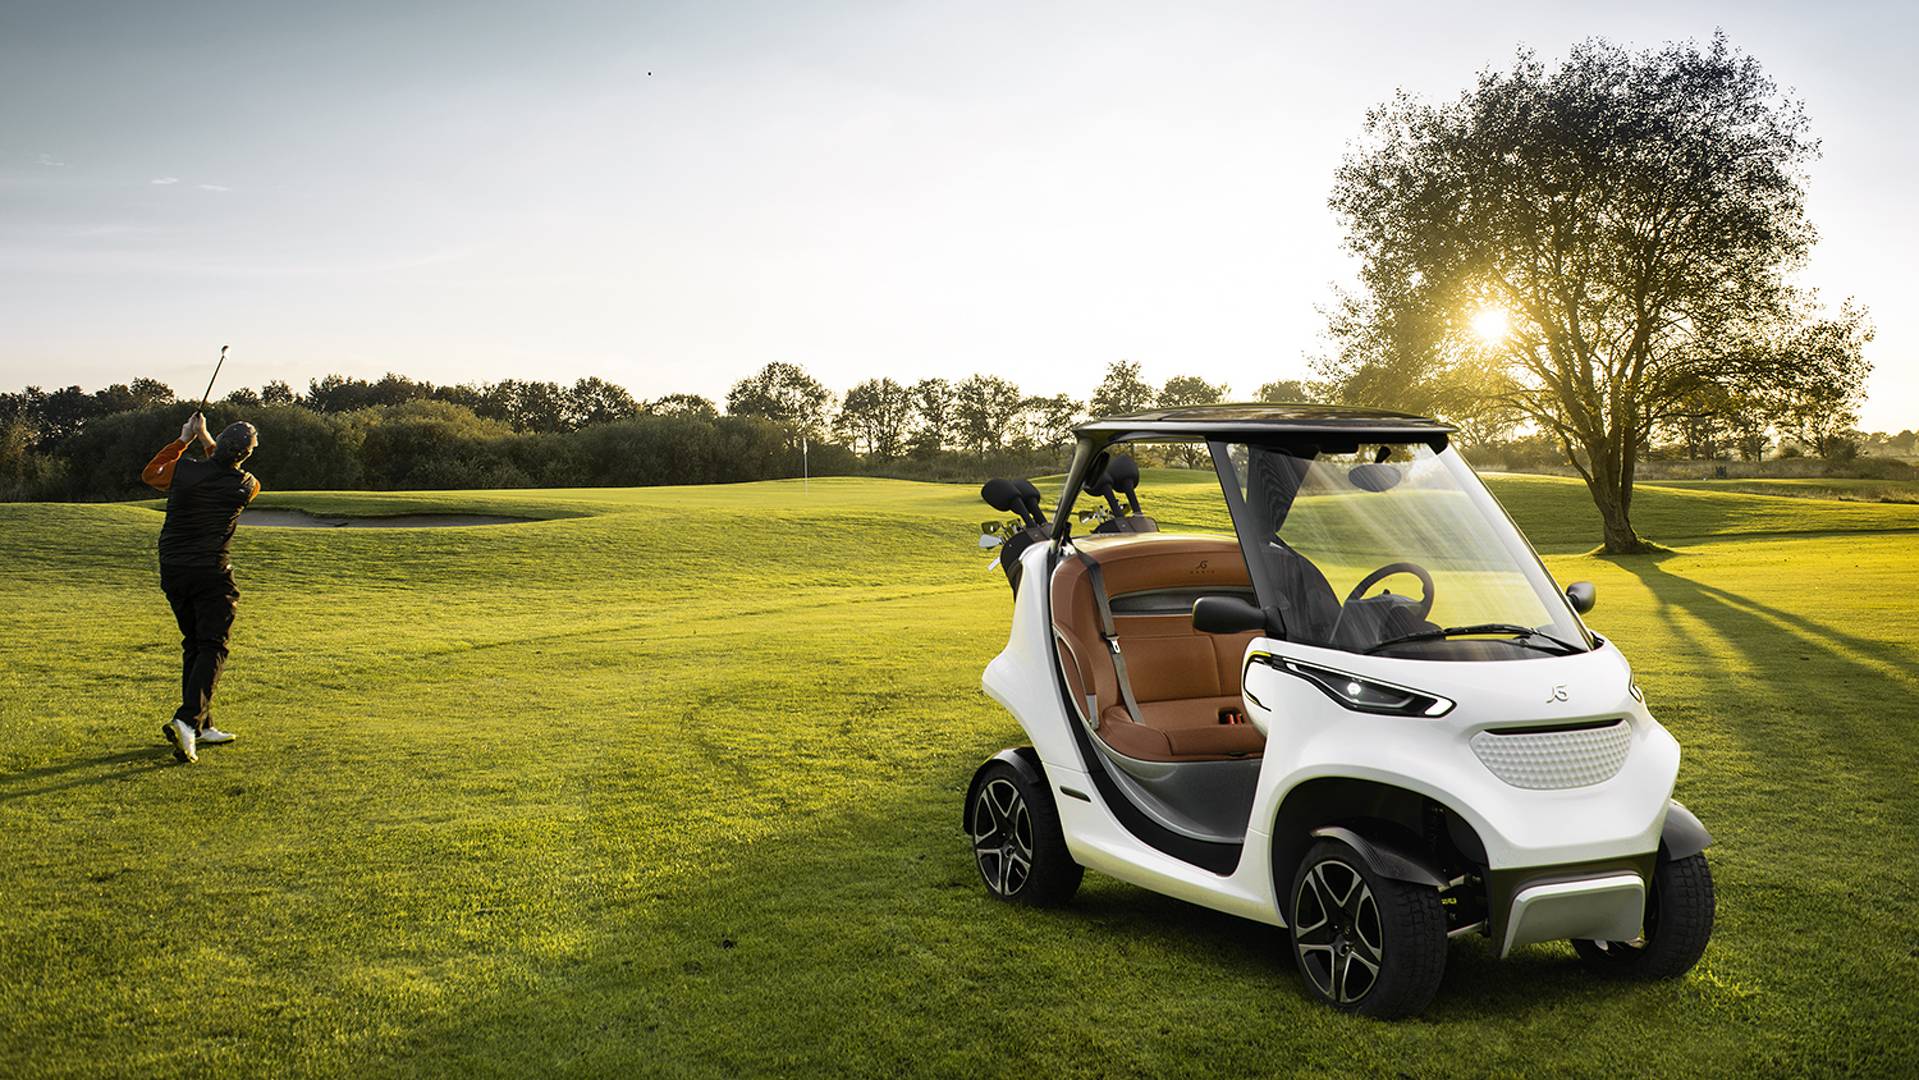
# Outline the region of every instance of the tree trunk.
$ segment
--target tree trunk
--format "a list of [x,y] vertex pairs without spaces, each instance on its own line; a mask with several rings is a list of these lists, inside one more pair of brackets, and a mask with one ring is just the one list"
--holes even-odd
[[1649,552],[1654,549],[1637,535],[1630,521],[1633,464],[1636,457],[1632,447],[1617,448],[1606,445],[1595,446],[1587,445],[1586,449],[1589,467],[1582,473],[1602,519],[1602,554],[1632,554]]
[[1603,539],[1602,552],[1606,554],[1626,554],[1643,553],[1652,549],[1637,534],[1630,522],[1629,509],[1629,498],[1617,483],[1602,484],[1596,476],[1588,485],[1601,516]]

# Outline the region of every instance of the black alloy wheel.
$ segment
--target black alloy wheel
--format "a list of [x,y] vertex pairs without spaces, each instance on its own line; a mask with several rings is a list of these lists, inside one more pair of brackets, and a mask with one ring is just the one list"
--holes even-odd
[[1642,936],[1633,942],[1575,939],[1572,943],[1580,957],[1591,967],[1604,973],[1645,980],[1670,979],[1687,973],[1702,956],[1712,934],[1716,904],[1710,871],[1703,853],[1679,860],[1659,859],[1648,894]]
[[1444,970],[1447,941],[1444,914],[1434,888],[1381,877],[1348,845],[1331,839],[1316,842],[1296,872],[1288,917],[1295,958],[1313,996],[1336,1008],[1379,1018],[1403,1017],[1421,1011],[1436,993]]
[[998,899],[1035,906],[1050,906],[1066,902],[1078,888],[1084,869],[1073,861],[1064,841],[1056,810],[1046,789],[1032,784],[1012,764],[996,760],[982,775],[968,810],[968,825],[976,866],[989,892]]

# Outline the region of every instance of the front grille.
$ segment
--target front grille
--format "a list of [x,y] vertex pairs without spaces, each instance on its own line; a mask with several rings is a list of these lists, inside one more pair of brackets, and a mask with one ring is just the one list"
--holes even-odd
[[1621,769],[1629,751],[1632,729],[1624,719],[1612,723],[1550,730],[1533,729],[1509,733],[1488,730],[1472,736],[1472,750],[1493,774],[1512,786],[1530,789],[1563,789],[1596,784],[1612,777]]

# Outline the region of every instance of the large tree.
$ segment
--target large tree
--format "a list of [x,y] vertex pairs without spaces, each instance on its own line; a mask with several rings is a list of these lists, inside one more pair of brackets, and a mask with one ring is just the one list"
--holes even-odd
[[820,383],[795,364],[774,362],[766,365],[757,373],[733,385],[727,397],[727,412],[732,415],[758,416],[784,423],[818,441],[824,436],[829,411],[833,404],[833,395]]
[[1026,432],[1025,441],[1032,446],[1052,450],[1071,444],[1074,440],[1073,428],[1084,414],[1082,404],[1066,393],[1048,396],[1032,396],[1025,399],[1021,407]]
[[[1163,407],[1197,406],[1218,404],[1225,400],[1231,389],[1227,384],[1213,384],[1196,375],[1184,375],[1170,378],[1159,392],[1157,403]],[[1206,467],[1210,461],[1206,447],[1198,443],[1184,443],[1172,448],[1169,455],[1171,459],[1186,468]]]
[[1555,438],[1584,479],[1600,511],[1607,552],[1644,550],[1630,519],[1634,475],[1653,428],[1710,384],[1766,352],[1752,343],[1789,340],[1802,327],[1806,305],[1787,281],[1816,238],[1804,212],[1803,168],[1818,153],[1801,105],[1783,96],[1757,63],[1717,36],[1705,46],[1688,42],[1635,53],[1600,39],[1582,42],[1554,67],[1524,52],[1510,71],[1486,71],[1456,100],[1430,105],[1403,94],[1367,115],[1363,138],[1340,167],[1330,201],[1361,264],[1360,287],[1333,312],[1331,331],[1341,350],[1320,372],[1351,400],[1441,411],[1497,400]]
[[1094,391],[1088,403],[1090,411],[1094,417],[1115,416],[1135,413],[1151,408],[1157,400],[1158,391],[1141,377],[1141,366],[1136,362],[1121,360],[1111,362],[1102,381]]
[[973,375],[955,386],[954,418],[958,432],[968,449],[981,453],[998,450],[1004,447],[1023,406],[1024,399],[1016,385],[995,376]]
[[1310,401],[1312,397],[1303,381],[1282,379],[1263,384],[1257,392],[1255,400],[1267,403],[1300,403]]
[[1843,307],[1835,318],[1814,321],[1785,341],[1780,354],[1769,367],[1777,373],[1781,406],[1773,419],[1782,434],[1789,435],[1824,458],[1853,449],[1870,366],[1863,358],[1863,350],[1875,332],[1862,310],[1850,304]]
[[574,428],[629,419],[641,414],[641,404],[624,388],[596,377],[587,377],[577,381],[573,387],[565,392],[565,407],[568,426]]
[[903,448],[905,432],[912,416],[912,399],[908,389],[888,377],[864,380],[847,391],[834,427],[846,443],[871,455],[884,459],[896,458]]
[[953,385],[947,379],[931,378],[918,381],[909,390],[915,424],[912,447],[916,454],[929,455],[951,446],[954,441],[956,399]]

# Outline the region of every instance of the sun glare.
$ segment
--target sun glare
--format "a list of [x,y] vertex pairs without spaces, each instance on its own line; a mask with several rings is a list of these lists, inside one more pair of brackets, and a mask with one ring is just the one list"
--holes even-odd
[[1509,319],[1507,311],[1503,308],[1489,307],[1480,310],[1471,317],[1470,324],[1473,333],[1482,343],[1495,344],[1504,340],[1509,332]]

